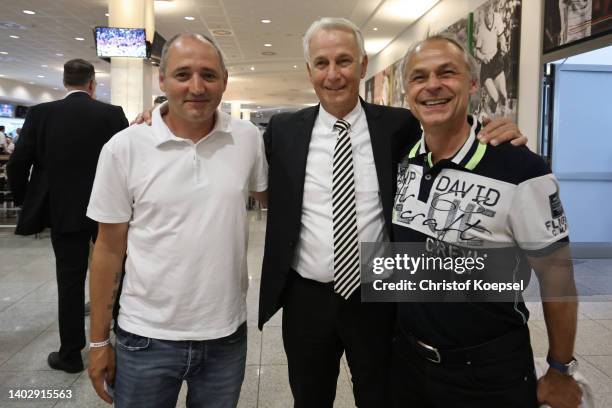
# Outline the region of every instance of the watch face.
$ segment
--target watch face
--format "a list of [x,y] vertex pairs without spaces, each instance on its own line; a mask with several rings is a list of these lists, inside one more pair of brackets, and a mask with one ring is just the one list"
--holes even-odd
[[575,374],[578,368],[579,364],[577,360],[575,359],[573,359],[567,366],[567,374],[571,376]]

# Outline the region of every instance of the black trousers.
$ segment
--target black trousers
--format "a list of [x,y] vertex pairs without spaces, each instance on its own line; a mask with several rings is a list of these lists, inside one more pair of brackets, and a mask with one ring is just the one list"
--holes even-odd
[[391,377],[394,408],[488,408],[492,407],[507,408],[537,408],[536,381],[532,350],[529,341],[529,335],[527,330],[527,338],[509,349],[498,350],[498,357],[492,360],[448,363],[435,363],[427,360],[399,335],[394,340]]
[[65,233],[59,233],[51,232],[51,240],[56,260],[56,272],[58,291],[58,309],[59,331],[61,344],[59,352],[60,358],[69,362],[80,361],[81,357],[80,352],[85,346],[84,308],[85,300],[85,284],[90,247],[90,241],[95,241],[97,233],[97,227],[88,230]]
[[282,332],[285,351],[288,359],[289,380],[296,408],[332,408],[335,397],[341,357],[344,351],[351,373],[356,404],[360,408],[376,407],[381,408],[390,407],[389,372],[395,314],[395,305],[390,303],[361,303],[359,289],[347,300],[334,293],[332,284],[325,284],[302,278],[294,271],[285,293],[283,312]]

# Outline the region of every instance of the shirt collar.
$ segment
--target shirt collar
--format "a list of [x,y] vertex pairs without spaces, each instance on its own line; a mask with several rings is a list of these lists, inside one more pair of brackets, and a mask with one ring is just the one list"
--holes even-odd
[[[467,168],[465,169],[473,170],[483,157],[488,145],[480,143],[476,137],[481,128],[481,124],[470,114],[467,119],[471,127],[470,129],[470,133],[463,145],[452,158],[448,159],[455,164]],[[433,168],[431,153],[427,148],[425,141],[425,134],[423,133],[420,140],[411,148],[409,155],[409,160],[417,156],[427,155],[428,165]]]
[[[319,113],[318,117],[327,130],[329,128],[332,133],[335,124],[339,118],[337,118],[325,110],[321,104],[319,106]],[[357,122],[363,111],[360,101],[357,101],[355,108],[350,112],[342,119],[349,123],[352,127]]]
[[66,97],[67,97],[72,94],[81,92],[87,94],[89,94],[86,91],[82,90],[73,90],[68,92],[67,92],[65,96]]
[[[188,140],[188,139],[178,137],[172,132],[164,121],[161,115],[161,108],[169,102],[166,101],[154,109],[152,113],[152,125],[157,147],[169,141],[175,141],[184,142]],[[221,133],[229,134],[232,130],[231,123],[231,116],[217,108],[215,112],[216,120],[213,128],[207,135],[198,142],[199,143],[212,137],[216,134]]]

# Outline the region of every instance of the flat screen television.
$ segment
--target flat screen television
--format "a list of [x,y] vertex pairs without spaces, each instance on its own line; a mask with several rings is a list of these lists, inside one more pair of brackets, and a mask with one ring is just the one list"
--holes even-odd
[[15,109],[15,117],[18,118],[25,118],[27,114],[28,109],[30,109],[27,106],[17,105]]
[[156,31],[154,34],[153,42],[152,43],[149,57],[153,62],[158,64],[160,62],[161,58],[162,51],[166,41],[163,36],[162,36]]
[[14,105],[10,104],[0,104],[0,117],[13,118],[14,116]]
[[128,28],[106,27],[95,27],[94,31],[96,44],[97,55],[100,57],[124,57],[147,58],[147,52],[145,30],[144,28]]

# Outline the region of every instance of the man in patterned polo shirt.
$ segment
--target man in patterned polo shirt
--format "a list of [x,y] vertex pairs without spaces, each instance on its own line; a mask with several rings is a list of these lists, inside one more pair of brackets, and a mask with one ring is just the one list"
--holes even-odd
[[[499,281],[494,283],[529,281],[530,266],[534,268],[540,283],[550,347],[548,355],[549,371],[536,382],[527,321],[529,313],[524,304],[521,291],[514,286],[509,298],[478,298],[473,292],[442,290],[435,302],[398,302],[398,333],[394,353],[395,402],[397,406],[434,407],[537,407],[540,402],[556,407],[575,407],[580,403],[581,391],[571,375],[576,368],[573,352],[577,314],[573,273],[569,259],[567,223],[559,197],[557,181],[541,158],[524,147],[482,145],[476,137],[481,125],[468,114],[469,97],[477,90],[477,76],[472,57],[455,40],[435,35],[417,44],[406,54],[404,76],[411,112],[420,120],[424,131],[421,140],[414,145],[399,168],[393,219],[394,241],[421,244],[426,257],[449,256],[491,252],[492,258],[484,262]],[[477,276],[492,277],[462,272],[455,268],[443,276],[463,282]],[[551,301],[551,296],[566,296],[565,301]],[[454,303],[437,301],[452,298]]]

